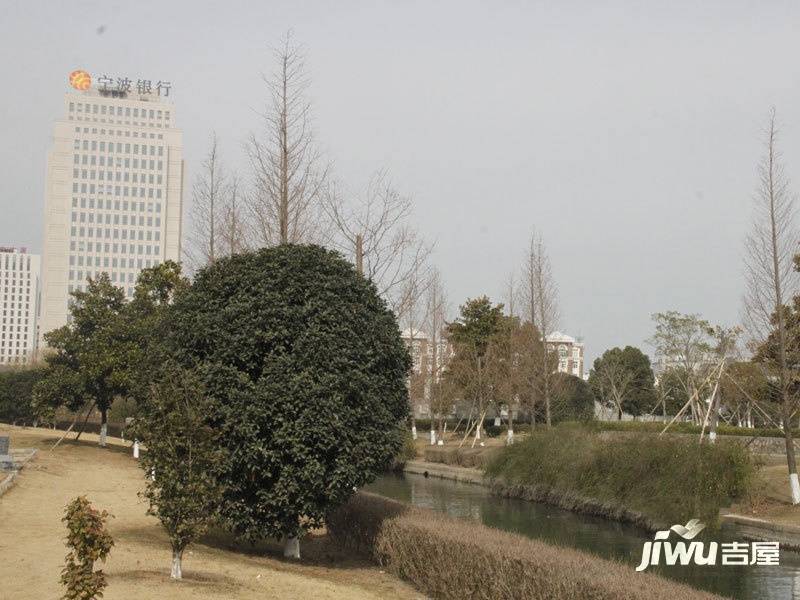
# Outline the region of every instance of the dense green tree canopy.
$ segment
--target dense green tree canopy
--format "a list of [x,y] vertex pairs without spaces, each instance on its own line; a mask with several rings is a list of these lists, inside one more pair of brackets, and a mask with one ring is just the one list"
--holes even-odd
[[616,407],[620,418],[623,411],[636,417],[651,410],[656,402],[653,373],[649,358],[640,349],[627,345],[624,349],[614,348],[608,350],[595,361],[589,377],[589,383],[599,402]]
[[38,419],[33,409],[32,398],[34,385],[46,375],[46,368],[18,367],[0,370],[0,421],[16,424],[31,424]]
[[[125,392],[128,382],[126,378],[127,370],[124,366],[128,358],[119,339],[119,319],[125,305],[124,291],[112,284],[107,273],[103,273],[96,279],[89,279],[86,291],[73,291],[70,306],[70,323],[45,334],[45,340],[50,348],[45,358],[49,368],[44,379],[35,386],[35,398],[40,410],[44,407],[65,406],[72,410],[78,410],[88,402],[93,403],[101,413],[105,425],[108,410],[115,396]],[[106,442],[101,434],[101,445]]]
[[106,273],[88,281],[86,291],[73,291],[70,306],[70,323],[44,335],[49,349],[46,354],[47,369],[35,388],[36,407],[39,412],[62,406],[76,412],[88,404],[100,410],[102,423],[106,423],[108,410],[117,396],[145,398],[151,381],[168,354],[164,341],[166,334],[166,309],[176,292],[188,286],[188,282],[180,276],[180,265],[170,260],[140,272],[133,300],[127,303],[122,289],[113,285]]
[[374,287],[337,254],[316,246],[285,245],[221,259],[198,273],[191,288],[178,295],[170,310],[173,350],[182,363],[202,374],[204,387],[217,406],[209,414],[228,453],[222,476],[225,492],[220,512],[235,532],[248,539],[299,535],[304,529],[320,525],[327,511],[345,501],[355,490],[379,475],[401,446],[400,424],[408,415],[406,378],[411,362],[394,317]]
[[491,338],[499,332],[504,323],[503,304],[494,305],[486,295],[475,299],[468,299],[466,303],[460,307],[460,316],[453,322],[448,325],[449,341],[454,345],[456,353],[460,351],[465,352],[479,356],[483,356],[490,342]]
[[565,421],[589,421],[595,419],[594,406],[595,399],[591,389],[587,382],[580,378],[570,374],[558,373],[553,377],[554,391],[552,418],[553,424]]

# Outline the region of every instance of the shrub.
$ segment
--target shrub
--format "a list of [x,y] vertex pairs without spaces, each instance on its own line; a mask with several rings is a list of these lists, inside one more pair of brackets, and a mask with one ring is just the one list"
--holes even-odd
[[81,496],[74,499],[66,508],[63,520],[68,529],[67,544],[70,550],[66,557],[66,563],[61,576],[61,582],[66,588],[63,600],[93,600],[102,596],[106,583],[105,575],[102,570],[94,571],[94,563],[99,560],[104,562],[114,544],[113,539],[105,528],[106,519],[110,516],[106,511],[99,512],[93,508],[86,497]]
[[[660,433],[667,424],[663,422],[643,421],[595,421],[585,425],[593,431],[612,431]],[[718,435],[749,437],[774,437],[783,438],[784,434],[782,430],[775,428],[747,428],[732,426],[721,423],[717,429]],[[679,433],[699,435],[703,427],[694,423],[678,421],[670,425],[667,433]],[[708,425],[705,433],[708,435]],[[573,422],[572,426],[578,424]]]
[[392,467],[394,470],[401,469],[405,463],[411,460],[415,460],[417,457],[416,445],[411,433],[408,429],[401,432],[403,442],[399,451],[394,460]]
[[540,541],[486,527],[476,522],[451,518],[435,512],[414,508],[371,494],[360,493],[328,515],[327,526],[332,537],[349,550],[367,555],[395,574],[406,579],[431,597],[447,599],[516,599],[549,600],[555,598],[602,600],[690,600],[711,599],[717,596],[668,581],[650,573],[633,575],[632,568],[575,550],[550,545]]
[[429,462],[440,463],[455,466],[484,469],[498,452],[499,448],[474,448],[466,447],[458,448],[454,446],[431,446],[424,449],[424,459]]
[[516,485],[545,486],[557,492],[581,495],[637,511],[661,523],[671,524],[697,518],[711,524],[716,522],[720,507],[729,505],[732,500],[744,497],[749,491],[755,472],[755,465],[747,449],[737,444],[721,441],[714,445],[698,443],[697,439],[658,436],[643,434],[609,438],[592,433],[584,427],[561,427],[536,433],[516,444],[502,449],[486,470],[488,476]]

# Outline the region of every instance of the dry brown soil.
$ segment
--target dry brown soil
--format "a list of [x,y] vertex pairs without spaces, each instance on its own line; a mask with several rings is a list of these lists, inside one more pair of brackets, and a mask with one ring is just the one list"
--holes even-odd
[[112,438],[107,449],[97,447],[96,436],[84,435],[79,442],[65,440],[56,450],[48,450],[61,434],[47,429],[15,428],[0,424],[0,435],[10,435],[12,447],[39,447],[38,455],[21,471],[16,484],[0,500],[0,598],[19,600],[58,599],[63,592],[58,580],[66,551],[63,539],[66,531],[60,520],[66,504],[77,495],[86,495],[97,508],[107,510],[114,515],[108,526],[116,544],[104,568],[109,581],[104,600],[160,600],[164,599],[237,600],[284,598],[291,599],[407,599],[423,597],[410,586],[364,561],[345,556],[323,533],[304,538],[301,548],[303,560],[299,563],[282,559],[279,545],[270,543],[256,549],[234,550],[229,542],[211,536],[188,550],[184,558],[182,583],[169,579],[170,551],[168,541],[156,518],[145,515],[146,507],[137,494],[143,485],[143,474],[130,455],[130,445]]

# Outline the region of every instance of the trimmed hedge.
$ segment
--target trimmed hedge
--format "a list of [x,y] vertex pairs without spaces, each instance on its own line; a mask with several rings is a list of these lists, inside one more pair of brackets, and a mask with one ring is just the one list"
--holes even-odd
[[656,522],[669,525],[697,517],[708,524],[715,524],[721,507],[730,505],[731,501],[749,497],[757,466],[746,447],[729,441],[719,441],[715,444],[699,444],[697,439],[679,436],[663,437],[646,434],[607,437],[589,431],[584,427],[561,427],[538,432],[509,447],[502,448],[485,471],[488,476],[506,486],[525,486],[553,492],[593,499],[617,508],[622,508],[641,513]]
[[[584,425],[593,431],[612,431],[661,433],[667,423],[663,422],[643,421],[595,421]],[[784,434],[782,430],[774,428],[744,428],[720,424],[717,429],[717,435],[752,437],[772,437],[783,438]],[[676,422],[669,426],[667,433],[677,433],[700,434],[702,427],[689,422]],[[583,425],[572,421],[569,425]],[[705,433],[708,435],[708,425]]]
[[572,549],[549,545],[541,541],[487,527],[472,521],[451,518],[436,512],[415,508],[371,494],[361,492],[331,513],[327,520],[328,531],[335,540],[349,550],[367,555],[391,572],[409,581],[424,593],[436,598],[461,600],[465,598],[492,600],[519,599],[542,600],[565,599],[610,600],[709,600],[720,597],[647,573],[635,573],[633,568]]

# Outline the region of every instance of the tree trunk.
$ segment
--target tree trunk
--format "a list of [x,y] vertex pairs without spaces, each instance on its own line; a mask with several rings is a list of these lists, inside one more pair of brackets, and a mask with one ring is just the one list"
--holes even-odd
[[182,550],[173,550],[171,573],[171,579],[182,580]]
[[283,555],[287,558],[300,559],[300,551],[299,536],[291,536],[286,538],[284,546],[284,550]]
[[472,446],[474,449],[475,443],[479,441],[481,437],[481,430],[485,417],[485,410],[481,415],[480,419],[476,426],[475,436],[473,440]]
[[508,421],[507,442],[508,446],[513,444],[513,438],[514,434],[513,427],[513,414],[512,409],[509,405],[508,414]]
[[99,445],[102,447],[106,447],[107,427],[107,409],[101,409],[101,423]]
[[433,422],[431,422],[430,437],[430,445],[436,445],[436,432],[433,425]]
[[716,442],[720,408],[719,393],[716,386],[711,399],[710,413],[711,411],[709,429],[709,440],[712,444]]

